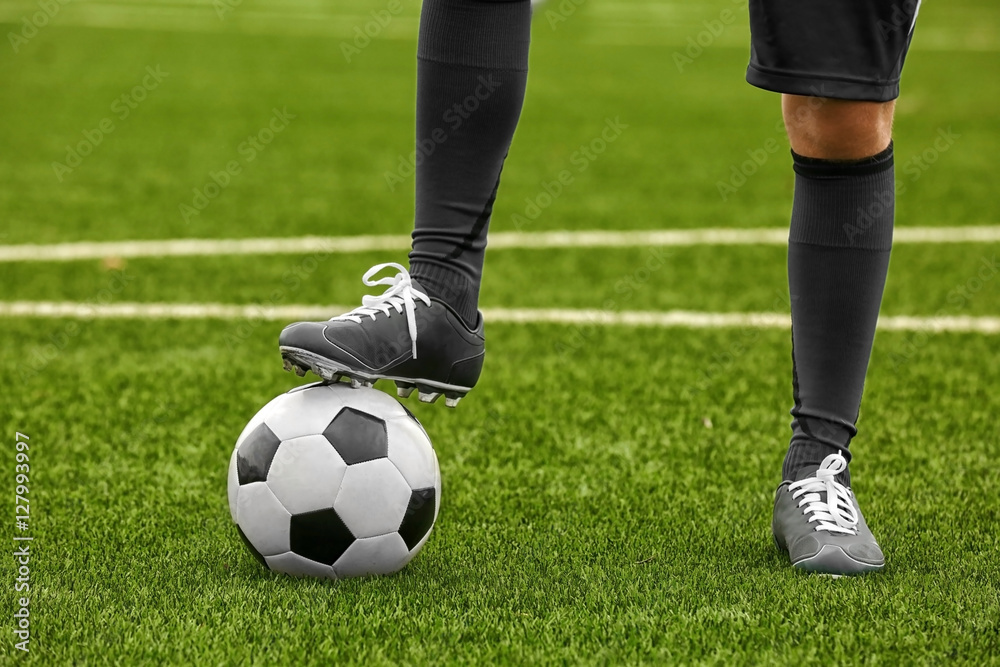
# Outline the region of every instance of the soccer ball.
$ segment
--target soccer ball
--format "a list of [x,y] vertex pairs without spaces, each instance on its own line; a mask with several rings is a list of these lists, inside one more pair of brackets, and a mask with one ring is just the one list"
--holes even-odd
[[267,569],[294,575],[339,578],[391,573],[400,570],[419,552],[429,536],[440,505],[440,473],[435,453],[423,426],[397,400],[380,391],[337,383],[317,383],[296,388],[272,400],[253,417],[239,437],[231,458],[228,480],[228,498],[232,518],[249,550]]

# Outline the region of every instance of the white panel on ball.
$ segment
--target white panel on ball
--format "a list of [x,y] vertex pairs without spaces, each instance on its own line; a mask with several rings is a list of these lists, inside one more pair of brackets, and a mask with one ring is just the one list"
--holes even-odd
[[281,504],[264,482],[256,482],[239,487],[237,506],[237,523],[247,538],[262,556],[275,555],[289,551],[290,514]]
[[328,578],[335,578],[332,567],[307,559],[291,551],[280,555],[264,557],[271,570],[295,576],[308,576]]
[[227,485],[228,501],[232,519],[235,523],[237,520],[237,502],[239,486],[238,478],[237,455],[237,450],[234,448],[231,458],[229,467]]
[[349,384],[341,383],[333,387],[342,398],[345,406],[376,416],[385,420],[407,416],[407,412],[397,400],[384,392],[375,390],[357,390],[351,389]]
[[442,494],[442,484],[439,463],[435,454],[435,481],[434,486],[436,490],[436,503],[434,521],[436,523],[440,509]]
[[436,472],[436,457],[431,444],[424,432],[414,420],[408,417],[387,421],[388,447],[388,457],[401,473],[412,489],[421,489],[435,486]]
[[347,466],[328,440],[321,435],[309,435],[284,441],[279,446],[271,463],[266,483],[285,508],[293,515],[333,507]]
[[411,496],[411,489],[396,467],[387,459],[378,459],[349,466],[334,506],[339,517],[357,538],[370,537],[396,531],[400,526]]
[[409,556],[405,543],[397,532],[384,535],[356,540],[334,564],[333,569],[338,578],[344,578],[390,574],[399,570],[408,562]]
[[266,412],[265,422],[278,438],[283,441],[309,435],[321,434],[333,418],[343,406],[343,393],[334,390],[334,385],[316,385],[306,389],[284,394],[271,401],[262,412]]

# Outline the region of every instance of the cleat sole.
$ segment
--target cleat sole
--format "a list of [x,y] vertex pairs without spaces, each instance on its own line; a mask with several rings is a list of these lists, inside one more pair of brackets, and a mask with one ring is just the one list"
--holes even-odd
[[444,394],[446,406],[454,408],[458,403],[473,388],[457,385],[453,385],[423,378],[405,378],[386,374],[361,372],[339,365],[334,361],[299,348],[280,347],[284,368],[294,370],[301,378],[310,370],[324,381],[333,383],[342,381],[346,377],[350,382],[352,388],[371,387],[380,379],[395,381],[397,388],[397,395],[401,398],[407,398],[417,389],[420,401],[427,403],[433,403]]

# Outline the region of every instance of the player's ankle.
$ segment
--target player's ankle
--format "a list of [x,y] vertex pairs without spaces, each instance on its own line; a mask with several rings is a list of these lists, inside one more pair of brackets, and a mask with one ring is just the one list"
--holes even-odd
[[471,329],[478,325],[478,307],[479,285],[464,273],[441,264],[416,260],[412,260],[410,268],[410,273],[414,281],[432,298],[440,301],[449,306],[463,321]]
[[[798,438],[793,438],[785,457],[782,468],[782,479],[788,481],[796,481],[805,468],[818,468],[822,462],[829,454],[841,453],[849,463],[851,456],[848,450],[818,441]],[[850,487],[850,473],[849,468],[837,475],[837,481],[845,486]]]

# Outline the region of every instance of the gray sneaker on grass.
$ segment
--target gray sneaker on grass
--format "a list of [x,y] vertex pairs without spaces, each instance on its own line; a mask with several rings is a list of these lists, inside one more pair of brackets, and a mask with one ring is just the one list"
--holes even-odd
[[827,456],[820,465],[807,467],[800,471],[795,482],[785,481],[778,487],[775,499],[772,527],[775,544],[780,550],[788,553],[793,566],[803,570],[837,576],[862,574],[884,569],[884,556],[862,515],[853,492],[836,480],[836,475],[846,469],[847,464],[843,456],[838,453]]

